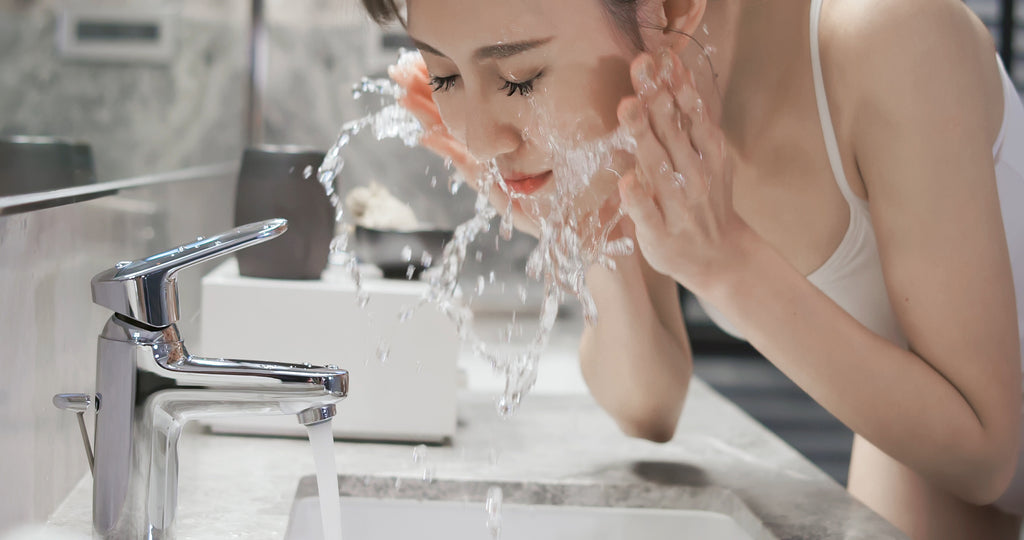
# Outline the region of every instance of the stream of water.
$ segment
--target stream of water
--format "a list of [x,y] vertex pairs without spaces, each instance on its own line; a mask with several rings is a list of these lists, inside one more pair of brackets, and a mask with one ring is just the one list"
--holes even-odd
[[331,419],[316,424],[308,425],[307,430],[314,456],[314,461],[317,473],[320,513],[323,526],[324,540],[341,540],[342,536],[341,527],[341,505],[340,500],[337,468],[334,453],[334,443]]

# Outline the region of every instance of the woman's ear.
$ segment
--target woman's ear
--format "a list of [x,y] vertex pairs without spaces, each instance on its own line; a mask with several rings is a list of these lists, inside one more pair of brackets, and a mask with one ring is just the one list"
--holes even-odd
[[667,31],[675,33],[682,32],[690,35],[694,35],[703,18],[707,5],[707,0],[664,0],[664,11],[667,22],[665,26]]
[[680,32],[693,36],[703,18],[708,0],[650,0],[641,4],[641,10],[639,14],[641,25],[647,30],[645,39],[648,43],[648,48],[653,49],[669,46],[683,37]]

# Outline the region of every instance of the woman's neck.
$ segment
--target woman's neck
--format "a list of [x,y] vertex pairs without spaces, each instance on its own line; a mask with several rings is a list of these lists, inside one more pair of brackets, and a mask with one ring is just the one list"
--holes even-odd
[[[770,2],[762,0],[711,0],[708,5],[704,20],[708,27],[710,56],[717,74],[715,91],[720,98],[717,117],[726,133],[748,133],[770,117],[777,104],[791,92],[791,81],[809,66],[808,45],[808,23],[809,3],[805,1]],[[702,87],[702,95],[711,95]]]

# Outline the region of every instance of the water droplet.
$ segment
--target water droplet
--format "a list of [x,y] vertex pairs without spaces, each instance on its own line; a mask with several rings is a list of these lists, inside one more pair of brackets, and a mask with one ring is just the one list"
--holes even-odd
[[497,486],[493,486],[488,489],[485,506],[488,516],[486,523],[487,528],[491,535],[492,539],[496,540],[500,538],[502,523],[502,511],[503,493],[501,488]]
[[409,321],[414,314],[416,309],[416,306],[405,306],[400,310],[399,317],[399,321],[402,323]]
[[413,448],[413,460],[414,464],[420,464],[424,462],[427,456],[428,451],[428,447],[424,444],[420,444]]
[[404,262],[411,262],[413,254],[411,246],[405,245],[401,251],[401,257]]
[[406,275],[407,280],[412,280],[414,275],[415,275],[416,270],[415,266],[411,264],[407,266]]
[[477,285],[475,291],[478,296],[483,294],[485,287],[485,281],[483,276],[478,276]]
[[365,308],[368,304],[370,299],[369,294],[365,291],[359,290],[357,294],[357,303],[360,308]]
[[500,224],[500,237],[506,241],[511,240],[513,233],[514,225],[513,218],[513,203],[510,198],[506,213],[502,216]]
[[425,250],[421,255],[420,263],[424,268],[428,268],[432,265],[433,259],[430,253]]
[[381,338],[378,341],[376,352],[376,358],[378,362],[382,364],[387,363],[390,357],[390,345]]
[[314,171],[313,167],[310,165],[308,165],[304,168],[303,173],[303,177],[304,179],[308,179],[313,175]]

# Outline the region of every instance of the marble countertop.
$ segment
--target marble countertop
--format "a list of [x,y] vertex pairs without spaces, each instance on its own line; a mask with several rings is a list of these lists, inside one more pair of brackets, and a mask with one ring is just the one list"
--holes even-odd
[[[694,379],[674,440],[663,445],[626,437],[583,389],[575,364],[572,338],[557,338],[543,363],[537,389],[526,397],[516,416],[504,420],[496,413],[497,379],[472,363],[464,363],[469,387],[459,395],[458,430],[451,444],[426,447],[425,459],[414,460],[414,445],[338,441],[334,448],[343,494],[355,496],[478,500],[483,509],[488,485],[500,485],[506,502],[704,509],[731,515],[755,539],[886,539],[907,537],[852,497],[826,474],[699,379]],[[191,424],[180,443],[178,538],[201,539],[242,538],[246,539],[283,538],[293,499],[313,493],[315,469],[309,443],[303,439],[216,435]],[[84,477],[48,521],[49,538],[88,538],[91,530],[91,477]]]
[[[465,480],[502,485],[507,502],[532,502],[531,497],[599,505],[626,505],[714,510],[731,516],[756,538],[801,539],[871,539],[904,538],[896,529],[851,497],[830,478],[703,383],[695,379],[676,437],[667,445],[626,438],[587,395],[529,395],[516,417],[503,421],[495,411],[493,394],[469,391],[460,396],[460,430],[451,445],[428,447],[425,460],[415,461],[411,445],[339,442],[334,446],[344,494],[362,496],[450,498]],[[282,538],[295,492],[309,492],[314,466],[307,440],[214,435],[193,430],[182,438],[180,455],[179,538]],[[91,478],[84,478],[48,522],[53,530],[67,533],[69,538],[89,537]]]

